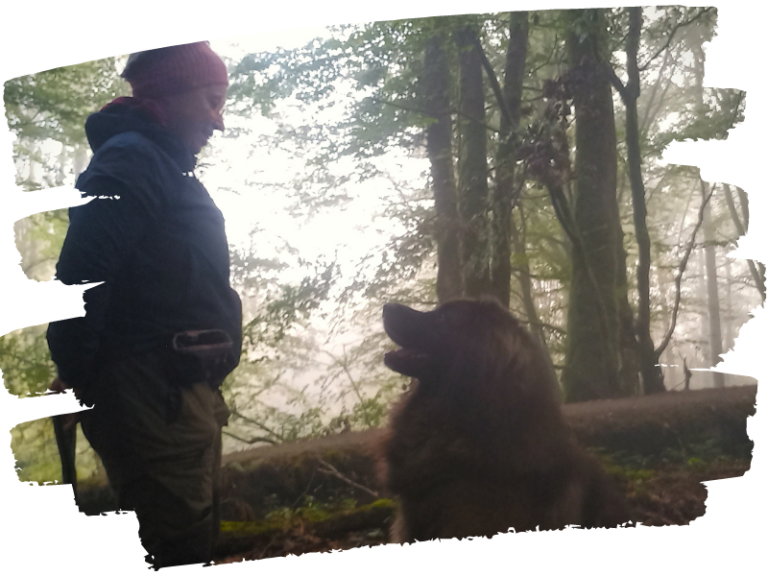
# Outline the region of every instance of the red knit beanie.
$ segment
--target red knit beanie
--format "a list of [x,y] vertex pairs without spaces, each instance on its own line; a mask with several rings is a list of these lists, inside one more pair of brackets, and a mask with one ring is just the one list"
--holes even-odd
[[139,98],[157,98],[181,93],[201,87],[220,84],[228,86],[228,77],[226,67],[221,58],[214,53],[207,42],[196,42],[132,54],[122,75],[131,85],[134,97]]

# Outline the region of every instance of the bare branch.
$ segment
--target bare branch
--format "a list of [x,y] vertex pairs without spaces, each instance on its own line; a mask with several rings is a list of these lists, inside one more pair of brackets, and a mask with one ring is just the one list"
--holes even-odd
[[254,437],[250,439],[246,439],[236,435],[226,430],[222,430],[222,433],[239,441],[249,444],[254,444],[259,442],[263,442],[268,443],[274,445],[278,444],[278,442],[268,437]]
[[603,67],[611,83],[620,95],[622,100],[625,104],[629,100],[630,96],[628,89],[617,75],[615,71],[609,62],[604,62]]
[[665,44],[643,65],[639,67],[639,71],[645,71],[650,66],[651,62],[667,49],[668,49],[677,31],[681,28],[690,25],[702,16],[713,9],[709,7],[701,10],[693,17],[685,21],[679,23],[674,26]]
[[[729,185],[724,184],[726,202],[733,222],[739,237],[745,236],[746,232],[745,227],[741,221],[737,212],[731,190]],[[765,282],[757,268],[754,261],[750,259],[747,261],[750,272],[756,284],[762,300],[765,300],[766,292]]]
[[375,498],[379,498],[378,492],[356,482],[344,475],[333,466],[321,458],[317,457],[320,467],[318,467],[318,471],[324,474],[332,476],[348,484],[369,494]]
[[277,438],[280,440],[285,440],[282,436],[260,422],[244,415],[239,412],[234,408],[230,408],[231,415],[241,419],[259,428]]
[[675,288],[676,290],[675,299],[670,326],[663,340],[654,352],[659,357],[670,341],[676,326],[676,322],[679,310],[681,297],[681,285],[682,277],[687,265],[688,260],[695,244],[695,239],[698,232],[703,223],[705,209],[716,188],[715,184],[703,200],[698,213],[698,220],[690,239],[684,255],[678,267],[678,273],[675,279]]

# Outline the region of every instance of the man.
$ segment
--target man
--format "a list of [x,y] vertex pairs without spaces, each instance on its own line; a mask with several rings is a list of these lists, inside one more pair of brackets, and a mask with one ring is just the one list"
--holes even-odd
[[48,342],[58,375],[51,389],[73,388],[81,401],[95,408],[81,413],[82,430],[101,458],[121,508],[135,510],[140,524],[139,535],[155,567],[209,561],[218,531],[217,479],[221,455],[221,430],[229,414],[218,387],[223,379],[238,364],[241,344],[241,305],[229,282],[229,256],[223,217],[193,172],[197,155],[215,130],[223,130],[222,113],[228,82],[225,65],[204,41],[132,54],[122,75],[131,85],[134,98],[119,98],[88,118],[84,129],[95,155],[75,185],[87,196],[98,197],[85,205],[70,209],[70,224],[57,267],[57,278],[65,284],[103,282],[85,292],[85,316],[49,325]]

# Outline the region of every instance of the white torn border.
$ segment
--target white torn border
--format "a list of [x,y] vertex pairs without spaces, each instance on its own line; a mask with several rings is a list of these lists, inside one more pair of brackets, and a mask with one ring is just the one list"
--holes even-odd
[[[766,565],[761,523],[766,514],[765,463],[765,421],[758,402],[758,416],[749,419],[748,432],[756,444],[752,467],[745,477],[708,483],[707,514],[689,526],[602,531],[567,530],[562,532],[509,534],[486,540],[381,547],[222,566],[214,569],[230,573],[291,574],[319,573],[406,574],[422,569],[437,573],[468,574],[476,572],[630,574],[650,573],[741,574],[757,572]],[[585,3],[572,1],[506,2],[494,0],[423,2],[397,0],[384,3],[311,2],[271,3],[220,0],[213,4],[147,0],[118,3],[74,0],[70,2],[15,3],[3,9],[0,81],[48,69],[164,45],[334,24],[477,12],[634,5],[627,1]],[[0,481],[2,485],[4,566],[31,573],[130,574],[147,569],[137,534],[137,521],[133,514],[86,517],[76,512],[70,487],[25,485],[17,481],[8,433],[0,447]],[[768,133],[762,103],[767,99],[761,67],[766,9],[763,4],[734,0],[720,3],[717,36],[707,49],[706,86],[747,90],[746,121],[724,142],[675,144],[665,156],[666,160],[701,166],[704,178],[744,187],[749,195],[752,227],[736,253],[766,261],[766,209],[764,195],[764,135]],[[26,215],[30,209],[15,191],[11,149],[12,137],[3,118],[0,133],[0,268],[2,292],[0,315],[2,326],[21,327],[79,313],[72,292],[59,285],[34,283],[21,275],[11,227],[15,214]],[[765,370],[766,316],[762,308],[742,329],[735,349],[724,360],[729,372],[750,375],[761,381]],[[17,400],[0,389],[0,418],[5,431],[24,420],[53,414],[74,402],[70,396]],[[172,573],[198,573],[199,567],[178,567]],[[33,193],[35,198],[46,196],[50,191]],[[713,5],[685,2],[690,6]]]

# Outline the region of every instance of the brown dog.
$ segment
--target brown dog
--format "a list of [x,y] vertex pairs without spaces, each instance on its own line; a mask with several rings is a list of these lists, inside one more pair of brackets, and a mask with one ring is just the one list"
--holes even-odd
[[384,305],[383,322],[388,336],[402,348],[386,354],[384,360],[388,368],[415,379],[391,413],[380,462],[384,484],[398,499],[398,512],[390,537],[395,542],[474,536],[490,536],[510,530],[557,529],[570,525],[589,527],[614,527],[629,520],[623,497],[594,458],[573,444],[561,413],[556,378],[544,354],[517,320],[496,301],[456,300],[425,313],[397,304]]

